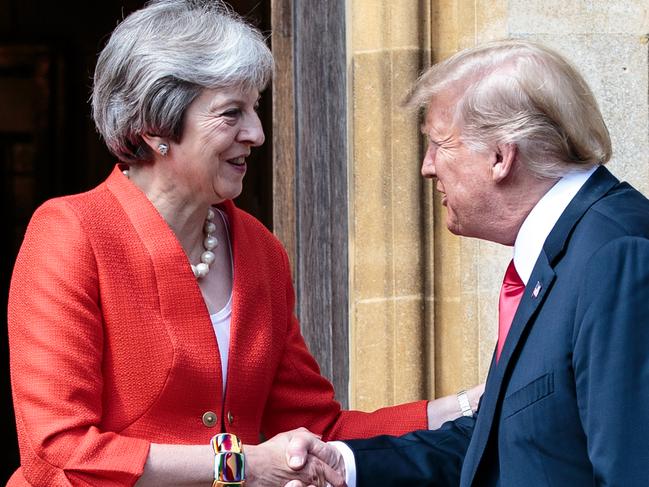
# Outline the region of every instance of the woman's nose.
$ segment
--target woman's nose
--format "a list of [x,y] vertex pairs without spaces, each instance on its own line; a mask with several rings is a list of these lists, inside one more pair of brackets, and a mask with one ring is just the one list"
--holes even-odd
[[255,113],[249,117],[246,123],[239,133],[238,141],[239,141],[255,147],[260,146],[264,143],[265,137],[262,125],[258,115]]

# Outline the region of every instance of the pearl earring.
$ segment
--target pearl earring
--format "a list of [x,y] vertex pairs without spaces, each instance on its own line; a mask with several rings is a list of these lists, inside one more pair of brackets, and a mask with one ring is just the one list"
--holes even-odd
[[163,156],[165,156],[168,154],[169,146],[166,144],[162,143],[158,145],[158,149],[159,153]]

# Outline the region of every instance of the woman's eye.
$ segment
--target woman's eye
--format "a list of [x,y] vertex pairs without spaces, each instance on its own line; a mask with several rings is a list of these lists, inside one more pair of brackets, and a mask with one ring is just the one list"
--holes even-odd
[[238,109],[229,109],[222,113],[222,116],[232,118],[238,117],[240,115],[241,111]]

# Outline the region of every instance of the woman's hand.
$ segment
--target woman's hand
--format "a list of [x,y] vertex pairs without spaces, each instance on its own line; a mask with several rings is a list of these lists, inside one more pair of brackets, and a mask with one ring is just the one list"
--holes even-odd
[[[287,484],[292,487],[305,486],[325,487],[329,484],[333,487],[345,487],[344,465],[340,456],[335,448],[324,443],[315,435],[303,428],[279,434],[264,443],[254,446],[244,446],[244,450],[246,465],[246,486],[251,487],[273,487]],[[332,468],[328,463],[334,465],[336,469]]]
[[[455,420],[463,414],[456,394],[452,394],[428,402],[427,409],[428,425],[428,429],[438,429],[444,422]],[[484,383],[477,385],[466,391],[470,407],[474,414],[477,410],[480,399],[484,391]]]
[[473,411],[474,415],[477,411],[480,399],[484,392],[485,384],[481,383],[466,391],[472,411]]

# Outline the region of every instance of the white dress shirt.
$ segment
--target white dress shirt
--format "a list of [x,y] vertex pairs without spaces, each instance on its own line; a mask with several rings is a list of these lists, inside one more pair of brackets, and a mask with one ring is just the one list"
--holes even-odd
[[515,242],[513,258],[515,267],[522,281],[527,285],[534,266],[540,254],[546,239],[568,205],[598,166],[583,171],[573,171],[563,176],[537,203],[525,219],[519,231]]
[[[542,197],[525,219],[518,233],[514,246],[514,265],[521,279],[526,285],[530,277],[534,266],[541,252],[546,239],[568,205],[598,166],[585,170],[576,170],[566,174]],[[344,442],[333,441],[329,443],[336,447],[343,457],[346,470],[346,482],[348,487],[356,487],[356,470],[353,452]]]

